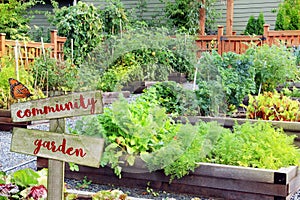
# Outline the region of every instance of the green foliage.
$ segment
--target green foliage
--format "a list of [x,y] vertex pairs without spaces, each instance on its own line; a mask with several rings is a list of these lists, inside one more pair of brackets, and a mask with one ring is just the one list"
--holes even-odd
[[84,75],[86,80],[91,80],[97,82],[97,78],[99,84],[83,83],[89,85],[97,85],[97,88],[105,91],[118,91],[125,85],[130,82],[136,81],[153,80],[166,80],[171,71],[178,71],[187,74],[191,78],[194,70],[194,66],[196,62],[196,47],[194,37],[177,34],[176,37],[170,37],[171,33],[166,29],[163,28],[151,29],[144,28],[133,29],[129,30],[119,36],[113,36],[106,40],[89,54],[89,59],[81,65],[82,71],[82,75]]
[[116,34],[118,34],[122,31],[127,29],[130,24],[130,22],[127,16],[128,15],[124,7],[124,6],[120,0],[106,0],[107,4],[106,3],[105,7],[101,13],[101,18],[103,22],[104,31],[108,36]]
[[28,37],[28,33],[30,29],[30,28],[29,24],[32,17],[28,17],[28,9],[32,7],[40,1],[34,0],[25,1],[13,0],[9,0],[8,3],[0,3],[0,33],[6,33],[6,38],[9,39],[15,40],[19,39],[23,40],[25,38],[29,39]]
[[[73,59],[75,64],[79,64],[86,58],[87,54],[93,50],[101,41],[102,39],[101,35],[102,31],[102,24],[100,10],[93,6],[94,5],[89,5],[80,1],[76,6],[65,7],[59,8],[57,3],[54,1],[52,1],[53,8],[53,15],[49,13],[48,14],[49,21],[56,26],[59,35],[67,37],[67,40],[65,44],[65,52],[67,56],[71,59]],[[74,49],[72,55],[71,46],[71,40],[73,40],[73,45]]]
[[[1,172],[0,179],[0,183],[5,185],[0,186],[5,188],[1,191],[1,195],[5,196],[9,196],[7,198],[5,197],[1,199],[30,199],[30,193],[35,192],[36,196],[40,196],[44,194],[36,193],[35,188],[35,187],[39,188],[43,188],[38,192],[41,192],[46,193],[46,190],[44,186],[47,182],[47,179],[45,182],[45,177],[47,177],[47,170],[45,169],[39,171],[35,171],[29,168],[25,168],[14,172],[11,174],[7,174],[3,172]],[[6,188],[4,187],[9,186]]]
[[22,187],[32,186],[38,184],[38,178],[40,177],[39,174],[31,169],[22,169],[24,170],[19,170],[14,173],[13,173],[12,177],[12,181],[16,184]]
[[[10,96],[10,88],[8,80],[10,78],[17,78],[16,75],[15,68],[16,70],[15,64],[15,60],[12,58],[7,57],[3,57],[1,58],[0,67],[0,108],[8,108],[8,105],[12,103],[12,100]],[[34,96],[31,98],[36,99],[40,97],[43,97],[43,95],[39,89],[34,89],[33,87],[34,79],[33,75],[22,67],[20,67],[19,70],[19,81],[25,85],[31,92]]]
[[255,69],[255,81],[258,93],[261,91],[273,91],[279,84],[283,84],[288,80],[294,80],[298,71],[295,62],[295,58],[290,51],[289,51],[283,46],[278,46],[274,45],[270,46],[265,44],[265,45],[257,47],[252,47],[247,50],[245,55],[250,57],[248,58],[253,61],[253,66]]
[[297,87],[293,86],[294,87],[290,89],[288,88],[284,88],[283,87],[282,92],[285,96],[292,97],[298,97],[299,99],[300,95],[300,91]]
[[275,30],[299,30],[300,28],[300,0],[285,0],[279,5],[279,9],[277,14],[275,26]]
[[264,31],[264,26],[265,20],[264,22],[264,17],[263,13],[260,13],[257,20],[254,16],[250,16],[244,32],[244,34],[251,35],[263,35]]
[[299,165],[300,151],[293,145],[294,137],[296,136],[289,136],[284,133],[282,129],[275,129],[270,123],[260,122],[253,124],[248,122],[241,125],[235,125],[233,132],[226,132],[222,134],[218,141],[214,146],[212,151],[207,161],[215,163],[230,165],[272,169],[276,169],[293,165]]
[[77,82],[78,80],[77,75],[78,71],[76,66],[75,66],[68,60],[64,61],[60,61],[54,58],[52,58],[48,55],[47,55],[36,58],[31,68],[32,68],[32,73],[34,74],[36,81],[37,86],[43,90],[44,91],[55,90],[70,91],[74,91],[75,87],[77,86]]
[[[199,62],[199,71],[198,78],[199,90],[204,88],[200,88],[206,85],[212,91],[207,91],[205,95],[209,96],[211,102],[210,103],[214,105],[222,105],[220,101],[225,101],[229,105],[239,106],[246,95],[255,91],[254,73],[254,69],[252,66],[252,61],[248,56],[236,54],[232,52],[225,53],[221,56],[215,51],[213,51],[212,54],[207,53],[203,53],[201,58]],[[202,82],[204,81],[208,82],[206,84]],[[217,101],[214,104],[213,101]],[[225,97],[222,95],[224,93]],[[214,87],[215,89],[211,88]]]
[[225,134],[231,131],[222,127],[216,122],[211,122],[207,123],[201,122],[196,126],[198,130],[194,137],[189,139],[193,139],[192,142],[181,155],[181,156],[169,165],[164,168],[164,173],[171,176],[171,181],[175,178],[181,178],[186,175],[188,175],[190,171],[194,171],[197,166],[198,168],[199,162],[203,161],[210,152],[214,146],[218,139],[221,134]]
[[216,18],[219,16],[214,8],[216,0],[207,0],[204,6],[201,1],[195,0],[177,0],[173,1],[167,0],[161,0],[165,2],[165,17],[168,21],[170,27],[176,27],[180,32],[184,32],[190,34],[197,34],[199,30],[199,8],[204,7],[206,11],[206,22],[205,27],[207,32],[215,28],[214,26]]
[[177,114],[182,115],[190,115],[194,114],[194,115],[198,113],[198,107],[195,94],[193,91],[185,89],[179,84],[175,82],[170,81],[168,82],[160,82],[143,91],[145,92],[138,98],[147,101],[152,102],[161,106],[165,108],[167,113]]
[[296,122],[300,121],[300,112],[299,108],[300,104],[297,100],[293,100],[289,97],[285,96],[281,93],[274,91],[273,93],[271,92],[265,92],[262,94],[257,95],[259,96],[254,97],[251,95],[249,95],[249,105],[246,107],[247,111],[247,116],[252,119],[274,120],[279,121],[296,121]]

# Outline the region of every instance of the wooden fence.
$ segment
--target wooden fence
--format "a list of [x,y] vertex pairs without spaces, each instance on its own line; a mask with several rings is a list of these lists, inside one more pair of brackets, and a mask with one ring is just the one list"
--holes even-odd
[[196,42],[198,49],[198,56],[200,56],[202,52],[209,52],[213,49],[217,50],[219,54],[223,54],[225,52],[230,52],[228,51],[234,52],[240,54],[245,52],[249,47],[249,43],[253,43],[258,46],[265,44],[271,45],[276,44],[274,45],[282,44],[288,46],[286,47],[299,46],[300,44],[300,30],[286,31],[270,31],[269,29],[270,25],[266,24],[264,27],[264,34],[259,36],[255,36],[235,35],[234,33],[231,35],[223,35],[224,27],[219,25],[217,35],[207,35],[199,36]]
[[0,33],[0,58],[6,56],[14,57],[19,59],[22,64],[26,67],[35,59],[33,58],[39,57],[46,53],[50,52],[50,56],[59,59],[63,59],[63,50],[64,44],[67,38],[58,36],[56,30],[52,30],[54,31],[51,31],[51,42],[49,43],[35,42],[26,42],[22,41],[6,40],[6,37],[5,39],[6,34],[2,33]]

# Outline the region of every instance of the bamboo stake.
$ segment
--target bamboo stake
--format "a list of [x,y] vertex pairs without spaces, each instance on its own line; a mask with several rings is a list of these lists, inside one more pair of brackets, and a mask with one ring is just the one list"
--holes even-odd
[[44,46],[43,37],[41,37],[42,51],[43,56],[45,61],[46,61],[45,49]]
[[[73,47],[74,43],[73,39],[71,39],[71,61],[73,65],[74,61],[74,54],[73,56],[74,52],[74,45]],[[60,58],[60,53],[59,56]]]
[[15,72],[17,80],[19,80],[19,72],[18,59],[18,55],[17,44],[14,48],[15,58],[15,64],[16,64],[15,68]]
[[28,57],[27,47],[25,39],[24,41],[25,55],[26,60],[25,65],[26,66],[30,65],[29,64]]
[[21,48],[20,44],[19,43],[17,39],[16,44],[17,48],[20,60],[21,66],[24,66],[22,57]]

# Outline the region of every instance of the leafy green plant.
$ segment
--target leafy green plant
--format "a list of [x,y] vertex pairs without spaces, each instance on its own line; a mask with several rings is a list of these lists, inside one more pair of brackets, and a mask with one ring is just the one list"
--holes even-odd
[[165,109],[160,107],[153,103],[146,102],[140,99],[135,102],[128,104],[126,100],[121,98],[120,100],[114,102],[111,108],[106,108],[103,114],[93,119],[95,126],[99,127],[99,129],[90,128],[89,126],[80,127],[79,129],[74,132],[81,133],[85,132],[91,134],[91,131],[96,131],[94,134],[106,139],[106,146],[101,161],[101,166],[109,165],[113,168],[116,174],[121,178],[122,165],[134,165],[136,157],[140,157],[146,164],[150,171],[152,171],[163,168],[171,163],[181,155],[190,144],[194,135],[197,131],[196,127],[189,125],[175,124],[171,118],[165,113]]
[[153,102],[165,108],[167,113],[177,114],[182,115],[186,115],[197,114],[199,109],[197,104],[196,97],[194,92],[190,90],[184,89],[181,85],[176,83],[176,82],[169,81],[167,82],[159,82],[155,84],[149,88],[144,90],[144,92],[139,98],[144,100],[146,101]]
[[77,183],[76,188],[79,189],[86,189],[91,185],[92,181],[91,180],[87,180],[87,179],[86,175],[83,180],[81,182]]
[[279,8],[276,19],[275,28],[275,30],[299,30],[300,28],[300,0],[284,0],[281,4],[280,2]]
[[[53,13],[55,14],[49,13],[48,14],[49,21],[58,29],[58,35],[67,37],[64,47],[65,53],[68,58],[73,59],[76,65],[80,64],[93,49],[101,42],[102,38],[101,34],[102,32],[102,24],[100,11],[101,10],[92,5],[89,5],[80,1],[76,6],[65,7],[59,8],[57,2],[51,1],[54,8]],[[73,52],[72,49],[72,45],[71,40],[73,40]]]
[[294,86],[292,89],[286,88],[284,88],[283,87],[282,92],[285,96],[292,97],[298,97],[299,99],[300,95],[300,90]]
[[0,19],[0,33],[6,33],[6,38],[15,40],[19,39],[23,40],[24,38],[29,39],[28,34],[28,33],[30,29],[29,23],[32,18],[32,16],[28,15],[28,9],[29,9],[41,1],[33,0],[25,1],[11,0],[10,0],[6,3],[0,3],[0,10],[1,14]]
[[47,170],[42,170],[37,172],[33,170],[28,168],[29,169],[22,169],[8,175],[5,173],[1,173],[0,178],[0,186],[1,196],[3,200],[14,199],[46,199],[47,195],[47,190],[45,186],[47,185],[47,179],[43,178],[47,176]]
[[257,20],[254,16],[250,16],[244,32],[244,34],[251,35],[263,35],[264,31],[264,26],[265,20],[264,22],[264,17],[263,13],[260,13]]
[[47,53],[47,55],[36,58],[31,68],[36,80],[36,85],[44,91],[54,90],[69,91],[73,91],[77,86],[78,79],[77,75],[78,71],[75,65],[71,64],[70,60],[62,61],[52,58]]
[[266,44],[258,47],[253,46],[246,51],[245,56],[249,57],[249,59],[253,61],[253,66],[255,69],[255,77],[256,89],[257,93],[268,91],[272,91],[280,84],[284,84],[287,80],[291,80],[295,79],[298,72],[295,62],[295,58],[290,51],[287,50],[283,45],[279,46],[274,45],[270,46]]
[[300,121],[300,112],[299,108],[300,104],[297,100],[293,100],[286,96],[285,96],[281,93],[274,91],[273,93],[271,92],[265,92],[262,94],[257,95],[259,96],[254,97],[251,95],[249,95],[249,104],[246,108],[247,112],[247,117],[251,119],[275,120],[278,121],[296,121],[296,122]]
[[[250,94],[255,92],[254,71],[251,60],[248,56],[236,54],[232,52],[225,53],[221,56],[215,50],[211,54],[207,53],[203,53],[203,54],[199,61],[199,69],[198,80],[198,84],[203,84],[198,86],[200,91],[204,84],[211,89],[212,91],[206,93],[206,95],[209,96],[212,105],[221,105],[219,101],[224,101],[223,104],[226,103],[228,109],[230,105],[239,106],[246,95]],[[203,82],[203,81],[208,82],[205,84]],[[212,101],[218,101],[214,103]]]
[[208,162],[230,165],[251,167],[258,168],[276,169],[293,165],[299,165],[300,151],[293,144],[295,136],[289,136],[284,133],[282,129],[274,128],[270,123],[260,122],[252,124],[249,122],[241,125],[235,125],[233,132],[223,132],[214,146],[213,149],[207,159]]
[[[138,28],[139,29],[129,30],[119,36],[113,36],[106,40],[92,52],[89,54],[89,58],[81,66],[83,74],[88,76],[87,71],[91,74],[96,75],[85,79],[98,80],[97,88],[106,91],[116,91],[118,90],[128,83],[133,81],[156,80],[166,80],[171,71],[175,70],[182,73],[186,73],[190,79],[191,79],[194,72],[196,60],[196,49],[194,37],[177,34],[176,37],[170,37],[171,33],[167,29],[161,28],[154,29]],[[88,83],[85,84],[94,85]]]

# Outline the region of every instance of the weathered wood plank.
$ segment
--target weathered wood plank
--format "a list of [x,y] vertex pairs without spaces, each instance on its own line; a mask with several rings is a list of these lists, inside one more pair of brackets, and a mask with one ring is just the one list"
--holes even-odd
[[276,172],[276,170],[261,169],[256,168],[244,167],[226,165],[218,164],[204,163],[200,163],[199,167],[195,169],[195,171],[189,174],[204,176],[216,177],[232,179],[243,180],[257,182],[274,183],[274,172]]
[[13,104],[11,106],[11,113],[13,121],[18,122],[40,120],[50,119],[63,118],[75,116],[89,115],[103,112],[102,95],[100,91],[93,91],[91,92],[75,93],[67,95],[48,98],[36,100]]
[[100,160],[102,153],[104,144],[104,140],[101,138],[93,138],[80,135],[61,134],[52,132],[48,132],[36,130],[31,130],[19,128],[14,128],[13,133],[11,147],[11,151],[37,156],[59,160],[68,162],[72,162],[83,165],[94,167],[99,167]]
[[[63,199],[64,199],[64,181],[65,167],[65,163],[62,161],[50,159],[48,161],[48,174],[47,181],[48,197],[47,195],[48,200]],[[62,134],[65,132],[65,119],[63,118],[61,119],[54,119],[50,120],[50,125],[49,130],[53,132],[56,132]]]

